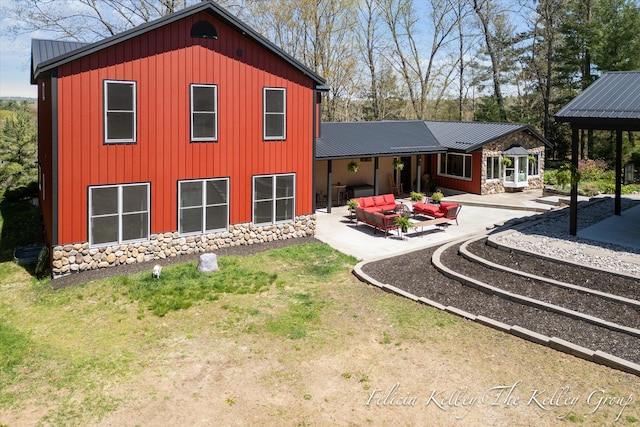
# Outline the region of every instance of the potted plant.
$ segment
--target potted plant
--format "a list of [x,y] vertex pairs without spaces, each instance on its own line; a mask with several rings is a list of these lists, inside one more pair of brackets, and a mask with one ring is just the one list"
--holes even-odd
[[356,173],[358,170],[358,163],[354,162],[356,161],[352,161],[347,164],[348,171]]
[[402,170],[404,166],[404,164],[401,159],[397,158],[394,158],[393,163],[393,165],[394,169],[398,170]]
[[424,200],[425,194],[420,192],[416,192],[412,191],[410,194],[410,200],[415,203],[417,202],[421,202]]
[[359,205],[358,201],[355,199],[350,199],[347,203],[348,210],[350,211],[350,220],[353,220],[353,213],[355,210]]
[[412,226],[412,224],[408,218],[404,216],[400,215],[395,220],[395,224],[398,229],[402,233],[407,233],[408,229]]
[[510,167],[512,166],[512,162],[511,158],[507,157],[503,157],[501,162],[504,167]]
[[435,204],[439,204],[442,199],[444,198],[444,194],[439,190],[437,190],[432,194],[431,198]]

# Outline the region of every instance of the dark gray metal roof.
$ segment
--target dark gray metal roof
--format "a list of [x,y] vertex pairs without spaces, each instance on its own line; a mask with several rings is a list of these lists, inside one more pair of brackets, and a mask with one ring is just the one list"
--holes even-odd
[[529,155],[528,151],[524,148],[520,146],[511,146],[511,147],[504,151],[503,154],[516,156],[525,155]]
[[610,120],[640,120],[640,71],[626,71],[624,72],[610,72],[605,74],[593,83],[579,95],[571,101],[555,115],[556,120],[563,122],[576,122],[585,121],[598,122]]
[[397,156],[411,154],[445,152],[422,121],[381,121],[379,122],[334,122],[321,124],[321,137],[316,139],[316,159],[350,158],[374,156]]
[[174,13],[136,27],[103,40],[61,53],[59,56],[51,57],[41,55],[36,62],[35,52],[32,52],[32,82],[36,79],[38,74],[49,71],[61,65],[135,37],[186,17],[203,11],[207,11],[223,22],[249,38],[291,65],[312,79],[320,90],[327,90],[326,83],[324,79],[271,42],[233,15],[211,0],[205,0]]
[[68,41],[48,40],[32,39],[31,46],[31,50],[32,54],[31,59],[31,68],[32,84],[35,83],[34,77],[35,75],[36,67],[40,64],[88,45],[89,43],[76,42]]
[[451,150],[458,150],[468,152],[474,151],[483,145],[516,132],[525,131],[540,139],[546,145],[550,146],[550,143],[529,126],[522,124],[478,122],[452,122],[429,121],[424,122],[441,146]]

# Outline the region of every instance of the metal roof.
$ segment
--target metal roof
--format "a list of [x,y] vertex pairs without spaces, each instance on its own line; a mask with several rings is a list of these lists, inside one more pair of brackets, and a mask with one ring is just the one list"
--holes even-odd
[[[164,16],[154,21],[149,22],[115,35],[106,39],[70,50],[64,49],[72,46],[57,46],[65,50],[58,56],[51,57],[43,55],[39,51],[36,61],[36,53],[32,51],[32,81],[36,80],[39,74],[54,69],[59,66],[148,32],[186,17],[204,11],[211,13],[215,17],[260,45],[311,78],[316,84],[318,90],[327,90],[326,83],[324,79],[271,42],[233,15],[211,0],[203,0],[203,1],[169,15]],[[50,43],[52,47],[56,43]]]
[[503,154],[516,156],[527,155],[529,154],[527,150],[524,148],[520,146],[511,146],[511,147],[504,151]]
[[577,122],[581,120],[627,120],[640,120],[640,71],[625,71],[623,72],[608,72],[602,76],[554,115],[557,120],[563,122]]
[[321,124],[321,137],[316,139],[316,159],[350,158],[376,156],[397,156],[409,154],[445,152],[422,121],[380,121],[378,122],[333,122]]
[[442,147],[452,150],[458,150],[468,152],[474,151],[483,145],[513,133],[521,131],[526,131],[538,138],[547,145],[551,144],[529,126],[522,124],[478,122],[466,122],[426,121],[426,125]]
[[48,40],[32,39],[31,46],[32,57],[31,58],[31,68],[32,84],[36,84],[34,79],[35,75],[36,67],[40,64],[88,45],[89,43],[76,42],[68,41]]
[[427,153],[440,153],[452,150],[471,152],[490,142],[516,132],[524,131],[539,139],[542,143],[551,146],[549,142],[528,125],[503,123],[418,121],[342,122],[321,123],[321,137],[316,139],[316,159],[325,159],[350,158],[373,156],[394,156]]

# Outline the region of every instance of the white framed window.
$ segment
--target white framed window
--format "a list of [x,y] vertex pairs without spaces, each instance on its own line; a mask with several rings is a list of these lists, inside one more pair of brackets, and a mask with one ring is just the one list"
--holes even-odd
[[104,137],[105,143],[136,143],[136,127],[137,117],[136,106],[136,81],[122,81],[104,80]]
[[217,141],[218,135],[217,93],[217,85],[191,84],[191,141]]
[[282,222],[293,221],[295,213],[295,174],[282,174],[280,175],[265,175],[253,177],[253,223],[258,225],[263,224],[272,224]]
[[91,246],[102,245],[119,244],[146,240],[149,236],[150,224],[150,216],[149,212],[150,198],[150,183],[140,183],[136,184],[126,184],[89,187],[89,241]]
[[540,154],[538,153],[536,154],[530,154],[528,157],[528,175],[531,176],[538,176],[539,174],[539,168]]
[[282,140],[286,139],[286,89],[282,88],[263,88],[263,136],[264,140]]
[[486,156],[486,181],[493,180],[498,180],[501,178],[500,171],[500,156]]
[[178,227],[180,235],[193,234],[200,234],[228,229],[229,221],[229,205],[228,201],[229,183],[229,178],[221,178],[217,179],[211,179],[179,181],[178,190],[179,213],[178,220]]
[[439,154],[440,161],[439,162],[439,175],[446,175],[467,180],[471,180],[472,176],[472,154],[450,153],[445,153],[443,154]]

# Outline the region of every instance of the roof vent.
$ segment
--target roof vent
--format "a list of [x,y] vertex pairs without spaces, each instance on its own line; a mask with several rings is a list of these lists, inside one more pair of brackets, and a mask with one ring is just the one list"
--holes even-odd
[[192,26],[191,31],[191,37],[197,38],[214,39],[218,39],[217,32],[214,26],[210,22],[206,21],[198,21]]

